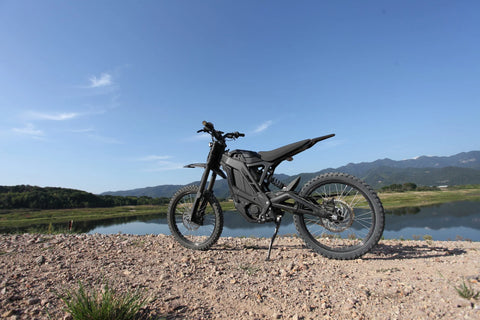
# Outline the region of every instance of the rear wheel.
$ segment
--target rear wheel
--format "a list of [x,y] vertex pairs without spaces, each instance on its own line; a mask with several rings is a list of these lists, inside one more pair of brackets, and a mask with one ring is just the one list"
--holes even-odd
[[194,222],[189,219],[199,187],[191,185],[183,188],[176,192],[170,202],[167,214],[167,220],[171,233],[180,244],[190,249],[199,250],[208,250],[218,239],[223,229],[223,213],[219,203],[213,195],[203,196],[200,202],[199,213]]
[[299,194],[304,198],[332,208],[332,215],[328,218],[323,218],[313,215],[294,215],[294,221],[296,228],[308,247],[328,258],[341,259],[354,259],[361,256],[373,248],[378,242],[383,232],[384,226],[384,212],[383,207],[378,197],[372,188],[354,176],[340,173],[328,173],[316,177],[305,184]]

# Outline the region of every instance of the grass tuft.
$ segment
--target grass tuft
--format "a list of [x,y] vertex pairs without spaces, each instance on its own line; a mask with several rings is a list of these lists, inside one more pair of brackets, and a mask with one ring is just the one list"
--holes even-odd
[[464,280],[460,285],[454,287],[460,297],[464,298],[468,300],[475,299],[473,300],[478,300],[480,296],[480,291],[477,291],[472,288],[471,284],[467,285]]
[[66,304],[66,311],[69,312],[74,320],[132,320],[141,318],[139,313],[140,309],[148,303],[148,299],[137,291],[133,293],[119,293],[105,284],[102,290],[97,290],[87,291],[80,281],[78,290],[68,290],[64,295],[60,296],[61,300]]

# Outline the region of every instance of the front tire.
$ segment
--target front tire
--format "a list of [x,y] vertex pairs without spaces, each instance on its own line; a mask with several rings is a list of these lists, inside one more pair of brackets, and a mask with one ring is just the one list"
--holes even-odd
[[182,245],[187,248],[195,250],[207,250],[217,241],[220,236],[223,229],[223,213],[220,204],[213,194],[202,197],[201,202],[206,201],[205,209],[202,216],[200,225],[189,220],[188,218],[193,206],[199,187],[191,185],[183,188],[177,191],[170,201],[167,213],[167,219],[170,230],[175,239]]
[[383,233],[385,219],[383,206],[375,192],[372,188],[354,176],[341,173],[328,173],[316,177],[305,184],[300,192],[300,196],[320,204],[334,203],[335,207],[335,218],[323,218],[313,215],[294,215],[294,221],[296,228],[308,247],[325,257],[344,260],[349,259],[356,259],[369,251],[377,244]]

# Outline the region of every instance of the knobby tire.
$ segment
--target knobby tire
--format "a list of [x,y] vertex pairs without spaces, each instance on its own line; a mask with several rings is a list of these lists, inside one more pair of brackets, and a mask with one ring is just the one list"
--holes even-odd
[[371,187],[352,175],[340,173],[328,173],[316,177],[305,184],[300,192],[301,196],[319,204],[326,203],[335,203],[335,209],[339,216],[339,220],[323,218],[313,215],[294,215],[294,221],[297,231],[308,247],[320,254],[328,258],[344,260],[355,259],[360,257],[371,250],[379,241],[383,233],[385,220],[383,207],[380,200],[375,192]]
[[222,209],[217,199],[213,194],[206,194],[202,196],[207,202],[205,209],[205,213],[203,217],[203,223],[199,225],[186,221],[185,218],[191,210],[197,193],[200,187],[191,185],[182,188],[175,193],[170,202],[167,213],[167,219],[170,231],[176,240],[182,245],[187,248],[195,250],[206,250],[216,243],[222,233],[224,220]]

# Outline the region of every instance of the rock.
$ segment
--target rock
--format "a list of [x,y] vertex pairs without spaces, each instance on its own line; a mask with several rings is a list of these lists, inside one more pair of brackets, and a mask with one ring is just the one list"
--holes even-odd
[[34,305],[39,303],[42,301],[38,298],[31,298],[27,300],[27,304],[30,305]]
[[44,255],[40,256],[35,259],[35,263],[38,265],[43,265],[41,264],[45,263],[46,260],[44,256],[42,256]]

